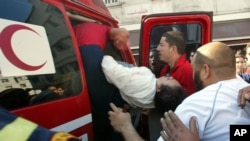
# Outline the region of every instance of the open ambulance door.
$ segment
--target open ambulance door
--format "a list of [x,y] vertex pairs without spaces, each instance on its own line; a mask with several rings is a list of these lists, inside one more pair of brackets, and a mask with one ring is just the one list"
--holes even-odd
[[212,12],[190,12],[186,13],[169,13],[155,14],[144,16],[142,19],[141,25],[140,42],[140,54],[139,65],[145,66],[149,66],[149,62],[150,50],[151,50],[157,47],[161,37],[164,32],[174,30],[178,30],[184,33],[184,35],[186,38],[186,51],[187,57],[189,57],[189,53],[195,48],[199,47],[199,46],[211,41],[212,25]]
[[[140,54],[139,59],[139,66],[146,66],[150,67],[150,54],[153,50],[157,48],[162,34],[168,31],[175,30],[181,31],[184,35],[186,39],[186,48],[185,50],[187,59],[189,59],[190,53],[195,50],[202,45],[211,41],[212,25],[212,18],[213,12],[186,12],[184,13],[165,13],[148,15],[142,17],[141,26],[139,53]],[[154,111],[150,111],[152,112],[147,116],[142,116],[141,121],[143,129],[141,134],[142,134],[144,138],[148,138],[150,140],[156,140],[160,135],[159,131],[162,129],[159,120],[163,116]]]

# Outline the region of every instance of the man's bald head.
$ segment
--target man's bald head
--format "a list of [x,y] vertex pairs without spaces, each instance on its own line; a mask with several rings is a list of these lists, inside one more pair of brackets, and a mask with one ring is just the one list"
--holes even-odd
[[236,71],[235,68],[235,54],[233,50],[228,46],[225,44],[221,42],[212,42],[204,45],[198,49],[193,61],[195,68],[193,69],[197,70],[201,69],[201,67],[205,64],[207,64],[211,69],[217,77],[223,78],[227,78],[233,76],[235,76]]

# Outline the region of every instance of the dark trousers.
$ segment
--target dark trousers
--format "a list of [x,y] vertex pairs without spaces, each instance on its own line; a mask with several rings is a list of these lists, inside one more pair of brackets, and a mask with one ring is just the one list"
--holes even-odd
[[125,103],[123,99],[122,99],[118,89],[113,85],[107,82],[107,81],[101,67],[101,63],[104,55],[103,52],[98,46],[94,45],[88,45],[86,46],[80,46],[80,51],[85,71],[85,75],[87,80],[87,84],[88,90],[90,97],[92,111],[92,115],[94,128],[94,140],[97,141],[121,141],[123,140],[122,136],[114,131],[110,124],[110,122],[108,118],[108,111],[111,110],[109,104],[111,102],[112,102],[119,107],[123,107]]

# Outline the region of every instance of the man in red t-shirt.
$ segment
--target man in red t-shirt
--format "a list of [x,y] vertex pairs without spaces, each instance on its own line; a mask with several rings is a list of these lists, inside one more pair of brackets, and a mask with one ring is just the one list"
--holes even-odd
[[162,35],[160,42],[157,48],[158,52],[159,50],[159,54],[160,60],[161,60],[167,64],[162,70],[160,76],[170,76],[177,80],[181,85],[187,92],[188,96],[189,95],[195,92],[195,86],[193,78],[193,73],[192,68],[189,62],[185,57],[185,42],[184,37],[182,33],[178,31],[168,31]]
[[114,28],[104,25],[97,23],[85,22],[74,26],[74,28],[75,34],[77,38],[76,37],[79,46],[93,45],[97,45],[98,46],[103,50],[107,44],[108,40],[112,40],[115,47],[119,50],[125,45],[127,45],[129,37],[129,33],[126,29],[120,28]]
[[87,84],[91,105],[93,123],[94,133],[94,141],[121,141],[123,140],[122,136],[115,132],[112,128],[109,122],[108,115],[108,111],[110,110],[109,103],[111,102],[116,103],[116,105],[120,107],[124,107],[125,102],[122,98],[120,94],[118,89],[107,81],[101,67],[101,63],[104,55],[103,51],[109,41],[112,41],[115,47],[119,50],[125,46],[126,46],[129,38],[129,33],[127,30],[120,28],[112,28],[108,26],[97,23],[92,23],[87,22],[76,25],[74,28],[76,39],[78,43],[82,61],[84,65],[84,68]]

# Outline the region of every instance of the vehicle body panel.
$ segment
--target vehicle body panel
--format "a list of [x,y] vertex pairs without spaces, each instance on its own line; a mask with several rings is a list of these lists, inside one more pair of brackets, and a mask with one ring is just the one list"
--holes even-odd
[[212,35],[211,36],[212,28],[212,12],[187,12],[183,13],[167,13],[155,14],[144,16],[143,17],[141,23],[140,44],[140,60],[139,64],[144,66],[148,66],[149,55],[150,45],[150,35],[151,37],[153,27],[158,26],[171,25],[196,24],[200,25],[201,29],[201,35],[199,35],[201,39],[201,45],[211,41]]
[[[118,27],[117,21],[112,18],[111,15],[101,0],[46,0],[40,1],[36,0],[10,1],[2,1],[2,7],[5,11],[0,14],[0,18],[10,20],[37,25],[45,27],[48,37],[54,59],[54,63],[56,66],[56,74],[49,75],[41,75],[36,77],[36,75],[28,76],[19,76],[22,78],[31,83],[32,88],[41,88],[43,85],[38,82],[44,80],[48,81],[53,78],[53,82],[56,84],[70,83],[74,75],[78,74],[79,82],[81,86],[81,90],[74,94],[70,93],[68,97],[53,101],[20,107],[16,107],[10,110],[12,113],[32,121],[46,128],[56,131],[62,131],[69,132],[80,137],[84,140],[94,140],[91,109],[85,73],[78,46],[73,29],[74,25],[83,21],[77,20],[70,17],[69,13],[78,15],[79,16],[83,16],[94,21],[113,27]],[[129,47],[128,46],[118,54],[121,60],[134,64],[136,63]],[[8,7],[13,9],[14,6],[19,7],[19,4],[22,10],[25,7],[29,9],[17,11],[18,13],[13,12],[14,17],[9,14],[9,10],[3,7]],[[17,80],[18,76],[13,76],[13,78],[5,77],[1,77],[2,80],[8,81],[12,79]],[[5,89],[17,87],[13,85],[0,88],[2,92]],[[67,66],[72,66],[68,70],[64,70]],[[63,51],[69,47],[73,49]],[[61,22],[66,27],[60,26]],[[70,69],[77,69],[71,72]],[[22,18],[17,18],[21,16]]]

